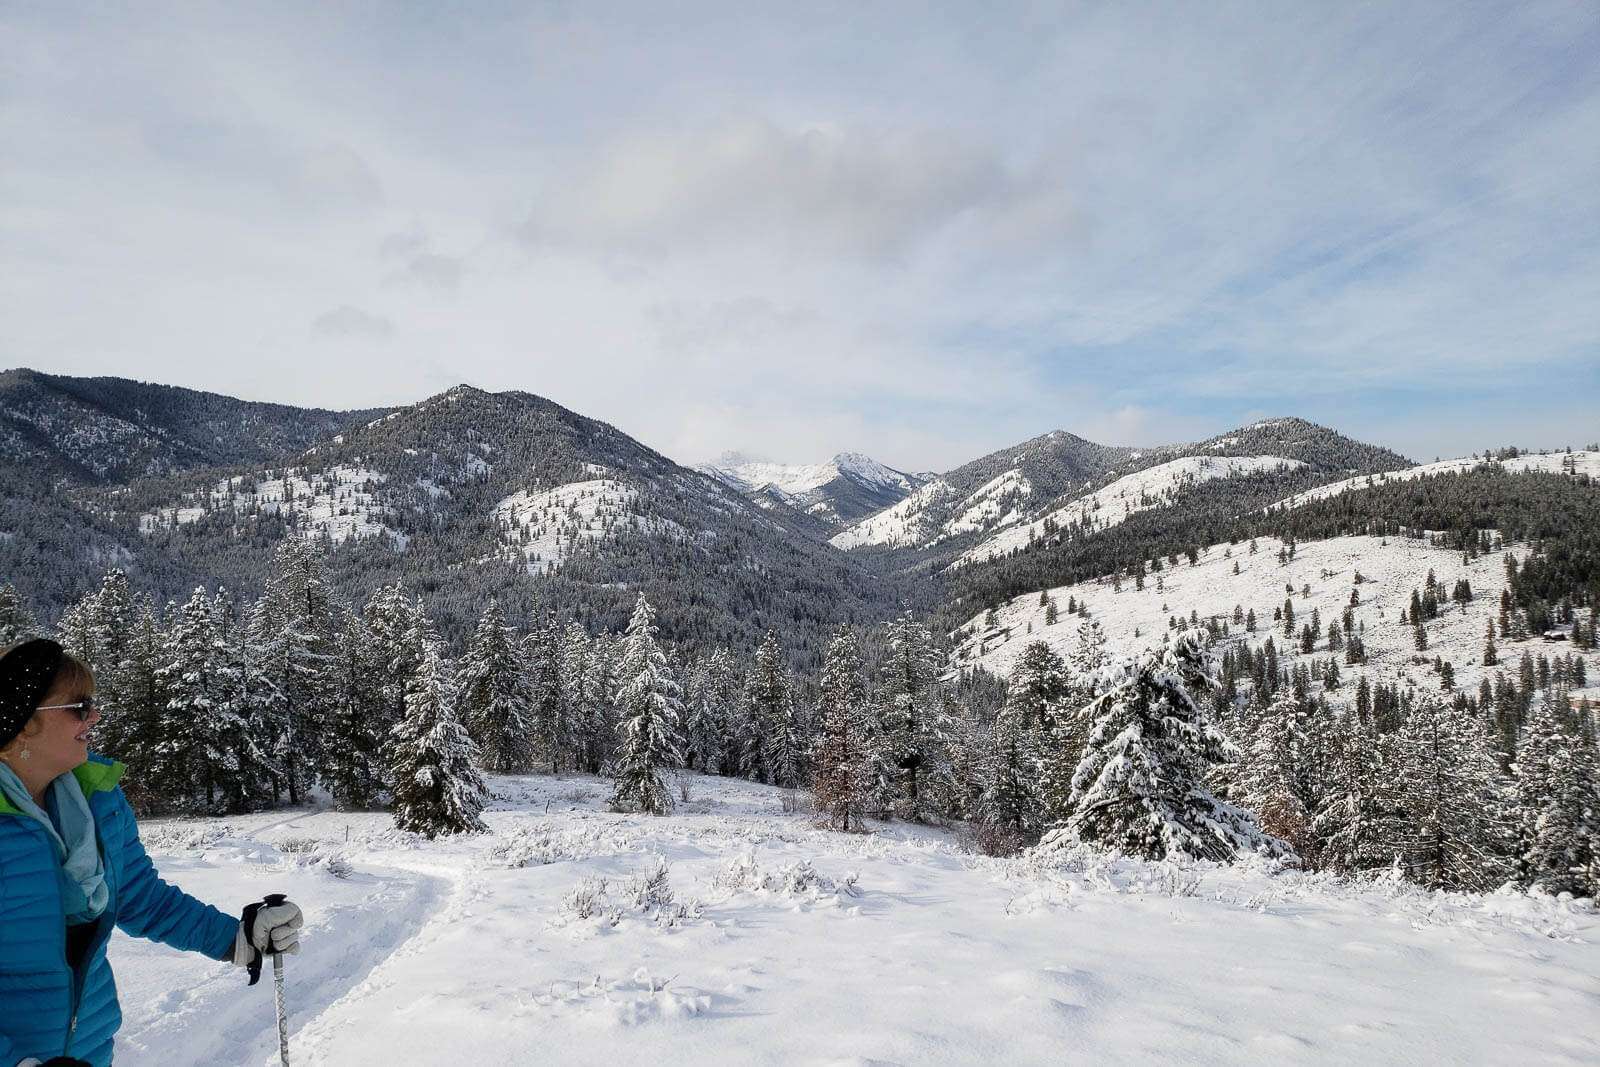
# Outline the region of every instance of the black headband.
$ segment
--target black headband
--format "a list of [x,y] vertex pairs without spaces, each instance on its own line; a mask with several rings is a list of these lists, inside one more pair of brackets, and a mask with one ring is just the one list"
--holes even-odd
[[0,749],[9,744],[22,730],[53,685],[62,663],[64,652],[61,645],[54,641],[40,638],[26,641],[0,657]]

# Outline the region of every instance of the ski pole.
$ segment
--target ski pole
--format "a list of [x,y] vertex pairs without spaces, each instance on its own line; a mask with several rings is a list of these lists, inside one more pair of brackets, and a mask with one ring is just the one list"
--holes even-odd
[[[275,990],[275,999],[281,1067],[289,1067],[288,1034],[287,1015],[285,1001],[284,968],[282,953],[272,952]],[[271,894],[265,897],[265,904],[270,907],[280,905],[285,902],[286,897],[282,894]]]

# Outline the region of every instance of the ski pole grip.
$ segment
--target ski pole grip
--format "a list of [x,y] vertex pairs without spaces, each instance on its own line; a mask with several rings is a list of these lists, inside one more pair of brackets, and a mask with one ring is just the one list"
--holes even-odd
[[[275,907],[286,902],[286,894],[275,893],[264,896],[264,905],[271,907]],[[272,952],[275,974],[282,975],[284,966],[281,952]]]

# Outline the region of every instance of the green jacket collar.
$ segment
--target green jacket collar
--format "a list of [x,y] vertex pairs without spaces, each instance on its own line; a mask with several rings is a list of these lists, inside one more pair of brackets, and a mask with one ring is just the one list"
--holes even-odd
[[[97,793],[115,789],[126,769],[124,764],[91,754],[89,760],[75,768],[72,772],[86,798],[91,798]],[[0,814],[17,815],[23,814],[4,795],[0,793]]]

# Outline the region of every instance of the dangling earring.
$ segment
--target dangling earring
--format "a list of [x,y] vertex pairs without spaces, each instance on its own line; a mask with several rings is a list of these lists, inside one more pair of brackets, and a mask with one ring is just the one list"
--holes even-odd
[[31,759],[31,754],[30,750],[25,742],[19,754],[19,758],[25,761]]

